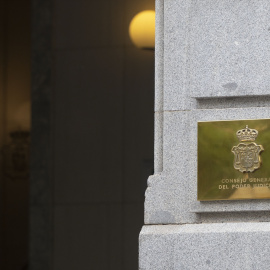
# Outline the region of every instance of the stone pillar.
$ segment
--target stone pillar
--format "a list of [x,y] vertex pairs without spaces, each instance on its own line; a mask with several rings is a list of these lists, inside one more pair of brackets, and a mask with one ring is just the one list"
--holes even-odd
[[[270,119],[270,2],[266,0],[168,0],[156,0],[157,27],[156,39],[156,95],[155,174],[149,178],[145,201],[145,224],[140,235],[140,270],[227,269],[269,269],[270,261],[270,199],[254,198],[240,200],[236,199],[199,201],[197,197],[198,174],[198,123],[206,121],[226,121],[258,119]],[[233,155],[230,147],[229,152],[232,157],[231,166],[235,173],[224,177],[240,179],[242,174],[233,167]],[[263,161],[269,156],[267,142],[264,146]],[[243,173],[243,179],[247,174],[250,178],[253,172]],[[216,146],[208,140],[209,149]],[[225,167],[221,157],[220,170]],[[265,170],[270,164],[262,163]],[[270,175],[262,176],[269,179]],[[209,173],[213,168],[209,167]]]

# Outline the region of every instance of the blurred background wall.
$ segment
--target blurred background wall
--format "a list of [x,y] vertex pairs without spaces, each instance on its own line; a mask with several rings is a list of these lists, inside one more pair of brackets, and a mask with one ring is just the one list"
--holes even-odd
[[[27,260],[28,230],[30,237],[29,269],[36,270],[113,269],[138,270],[138,235],[143,222],[143,204],[147,178],[153,171],[153,125],[154,95],[154,52],[136,49],[128,37],[129,24],[134,15],[143,10],[154,9],[154,0],[31,0],[0,0],[1,28],[0,109],[1,126],[0,139],[1,147],[9,143],[9,133],[15,129],[29,129],[30,88],[32,93],[31,100],[32,110],[30,187],[27,179],[20,181],[6,180],[2,173],[1,182],[1,236],[0,269],[22,270]],[[12,116],[21,105],[19,123],[13,125]],[[32,62],[31,73],[32,87],[30,87],[30,33]],[[11,202],[6,200],[9,193]]]
[[28,251],[29,189],[29,178],[28,157],[30,122],[30,90],[31,86],[30,65],[30,32],[31,22],[30,1],[26,0],[1,0],[0,3],[0,269],[6,270],[21,269],[25,266],[28,260]]

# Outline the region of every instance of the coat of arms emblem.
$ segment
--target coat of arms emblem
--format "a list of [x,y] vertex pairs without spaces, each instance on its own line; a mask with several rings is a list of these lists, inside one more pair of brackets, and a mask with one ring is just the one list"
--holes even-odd
[[240,142],[238,145],[233,147],[231,151],[234,153],[234,167],[235,169],[240,171],[241,172],[252,172],[259,168],[260,168],[261,160],[260,154],[264,149],[262,145],[258,145],[254,142],[258,135],[258,131],[256,129],[252,129],[247,126],[245,127],[247,128],[240,130],[237,131],[236,134]]

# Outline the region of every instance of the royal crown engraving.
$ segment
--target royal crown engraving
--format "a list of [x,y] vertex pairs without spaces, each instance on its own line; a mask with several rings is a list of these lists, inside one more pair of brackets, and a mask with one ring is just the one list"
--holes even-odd
[[260,168],[261,163],[261,159],[260,154],[264,149],[262,145],[258,145],[254,142],[256,139],[258,135],[258,131],[256,129],[252,129],[248,127],[248,124],[245,129],[237,130],[236,134],[240,142],[238,145],[233,147],[231,151],[234,153],[234,167],[235,169],[240,171],[241,172],[252,172]]

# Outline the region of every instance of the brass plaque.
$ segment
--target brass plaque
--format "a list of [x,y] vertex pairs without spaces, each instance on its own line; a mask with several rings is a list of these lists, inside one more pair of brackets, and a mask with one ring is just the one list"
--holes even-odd
[[198,201],[223,200],[265,199],[270,199],[270,119],[263,119],[259,120],[216,121],[210,122],[198,122]]

